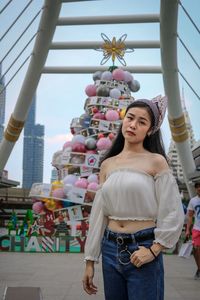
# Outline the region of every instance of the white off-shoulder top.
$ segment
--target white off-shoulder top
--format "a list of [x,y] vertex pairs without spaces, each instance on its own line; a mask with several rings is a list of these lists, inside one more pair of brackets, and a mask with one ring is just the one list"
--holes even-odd
[[173,247],[176,243],[181,233],[184,220],[184,214],[180,195],[177,184],[170,170],[166,170],[156,176],[152,176],[147,173],[129,168],[121,168],[113,171],[108,175],[106,181],[102,184],[100,189],[96,193],[90,217],[90,221],[88,234],[85,246],[85,260],[90,260],[98,262],[101,251],[101,242],[108,220],[108,219],[123,220],[154,220],[156,223],[156,227],[154,231],[155,235],[154,243],[159,243],[167,248]]

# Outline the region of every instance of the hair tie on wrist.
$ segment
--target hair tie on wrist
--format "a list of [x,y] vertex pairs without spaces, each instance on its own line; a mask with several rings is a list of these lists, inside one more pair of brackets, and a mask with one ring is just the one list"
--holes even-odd
[[158,258],[157,257],[151,248],[149,248],[150,251],[154,257],[154,258]]

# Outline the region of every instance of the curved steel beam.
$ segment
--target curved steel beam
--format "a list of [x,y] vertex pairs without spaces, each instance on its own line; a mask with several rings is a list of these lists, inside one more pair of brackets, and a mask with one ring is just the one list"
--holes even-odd
[[163,74],[163,79],[164,83],[165,93],[168,97],[168,112],[169,122],[173,140],[175,141],[177,151],[182,167],[185,180],[190,196],[194,194],[193,188],[189,181],[189,174],[195,172],[195,165],[189,141],[183,110],[182,110],[178,76],[177,55],[177,29],[178,7],[178,1],[176,0],[171,1],[165,0],[161,0],[160,15],[160,31],[161,53],[161,59]]
[[13,148],[22,130],[35,92],[41,76],[42,70],[46,60],[51,42],[53,37],[60,11],[61,7],[61,0],[46,0],[44,4],[43,12],[41,18],[38,31],[38,34],[35,41],[33,52],[26,75],[23,82],[20,93],[17,100],[15,107],[5,131],[4,137],[0,144],[0,171],[4,169],[5,166]]

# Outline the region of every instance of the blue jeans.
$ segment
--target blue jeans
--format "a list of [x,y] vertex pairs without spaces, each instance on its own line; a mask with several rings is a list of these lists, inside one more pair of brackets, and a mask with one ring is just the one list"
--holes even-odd
[[[133,265],[130,261],[130,256],[134,251],[138,250],[138,246],[143,246],[148,248],[152,245],[154,228],[149,228],[136,232],[135,234],[115,233],[106,228],[102,243],[102,263],[104,286],[105,300],[164,300],[164,274],[162,253],[160,253],[156,259],[149,263],[145,264],[138,268]],[[116,236],[116,240],[109,238],[114,235]],[[130,235],[133,239],[133,242],[130,242]],[[129,238],[129,242],[126,242],[127,235]]]

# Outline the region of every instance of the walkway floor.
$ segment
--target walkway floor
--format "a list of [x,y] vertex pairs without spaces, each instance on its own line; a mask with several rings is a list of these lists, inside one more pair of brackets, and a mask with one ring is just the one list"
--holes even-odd
[[[11,287],[16,286],[25,287],[41,287],[43,300],[87,300],[91,299],[98,300],[103,300],[103,289],[101,273],[101,265],[97,265],[95,276],[95,281],[99,288],[98,295],[94,296],[90,296],[84,293],[82,289],[82,285],[81,281],[84,267],[83,258],[82,254],[59,254],[18,253],[4,253],[0,252],[0,299],[2,300],[4,292],[6,286]],[[181,258],[175,255],[164,255],[165,269],[165,300],[200,300],[200,280],[194,280],[193,278],[196,268],[193,257],[187,259]]]

